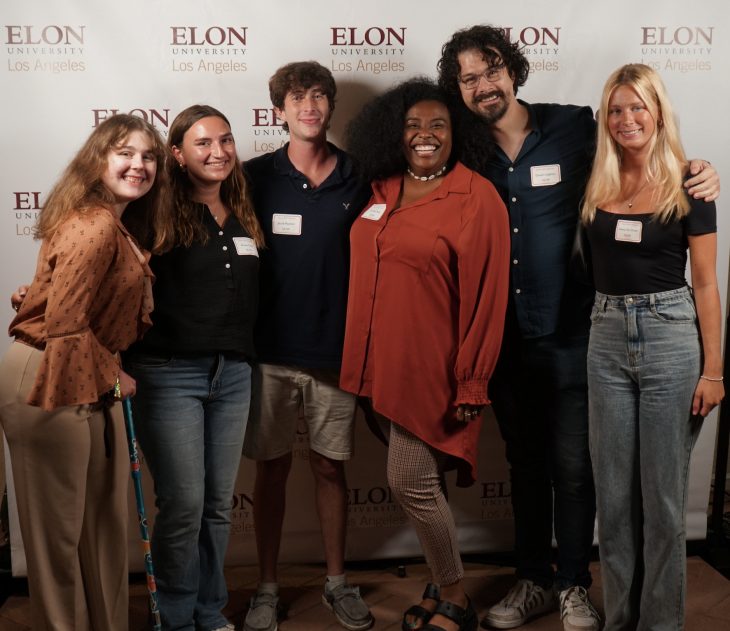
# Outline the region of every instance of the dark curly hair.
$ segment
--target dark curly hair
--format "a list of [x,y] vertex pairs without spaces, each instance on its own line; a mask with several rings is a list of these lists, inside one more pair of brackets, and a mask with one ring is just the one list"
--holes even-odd
[[[403,138],[405,117],[408,110],[417,103],[424,101],[436,101],[444,104],[449,111],[453,131],[454,125],[454,115],[447,96],[438,86],[436,82],[426,77],[416,77],[399,84],[366,104],[357,116],[352,119],[346,128],[345,145],[355,161],[359,177],[365,181],[383,179],[406,171],[407,163],[403,149]],[[449,164],[453,164],[459,154],[456,137],[454,136]]]
[[[307,90],[312,87],[319,86],[327,98],[331,113],[335,108],[335,99],[337,90],[335,81],[330,70],[315,61],[302,61],[287,64],[279,68],[269,80],[269,91],[272,104],[280,110],[284,108],[284,101],[287,93],[295,89],[302,89]],[[285,131],[289,131],[288,125],[284,123],[283,127]]]
[[475,50],[480,51],[488,64],[504,63],[510,75],[513,79],[514,93],[517,94],[518,88],[526,82],[529,71],[529,64],[518,43],[512,43],[503,29],[489,25],[477,25],[456,32],[449,41],[444,44],[440,60],[437,65],[439,76],[438,81],[441,88],[449,95],[460,95],[458,78],[460,74],[459,54],[468,50]]

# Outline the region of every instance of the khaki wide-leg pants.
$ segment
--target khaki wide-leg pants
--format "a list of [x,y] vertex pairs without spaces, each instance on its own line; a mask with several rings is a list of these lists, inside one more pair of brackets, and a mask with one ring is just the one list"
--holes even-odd
[[120,404],[112,409],[112,427],[107,430],[107,446],[104,439],[105,421],[102,410],[93,410],[87,405],[64,407],[48,412],[24,403],[34,383],[42,352],[15,341],[0,364],[0,419],[9,444],[22,535],[26,553],[33,631],[128,631],[127,507],[128,461],[124,424]]

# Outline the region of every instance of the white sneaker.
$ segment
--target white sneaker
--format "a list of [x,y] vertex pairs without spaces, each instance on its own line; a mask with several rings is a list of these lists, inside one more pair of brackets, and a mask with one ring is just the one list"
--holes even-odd
[[587,590],[580,586],[573,586],[565,590],[559,592],[560,612],[563,625],[564,631],[599,631],[601,622],[600,617],[596,610],[590,602]]
[[528,579],[520,579],[502,600],[490,607],[482,623],[502,630],[521,626],[527,621],[537,616],[554,610],[558,607],[556,597],[552,588],[546,590]]

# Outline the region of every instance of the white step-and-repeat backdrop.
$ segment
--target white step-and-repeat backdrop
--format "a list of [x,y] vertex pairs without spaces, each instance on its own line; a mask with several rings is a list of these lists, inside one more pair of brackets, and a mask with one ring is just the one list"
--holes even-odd
[[[627,62],[646,62],[661,72],[678,113],[687,154],[710,160],[728,185],[730,14],[726,0],[646,0],[618,0],[612,3],[462,0],[454,2],[372,0],[251,2],[224,0],[127,0],[121,3],[104,0],[4,0],[0,12],[0,117],[5,155],[0,172],[0,312],[5,308],[4,327],[12,317],[7,298],[18,284],[31,280],[39,244],[29,235],[51,184],[93,127],[115,112],[131,112],[154,123],[164,135],[178,111],[193,103],[208,103],[221,109],[231,120],[242,160],[280,147],[288,138],[273,115],[266,82],[278,66],[293,60],[315,59],[332,70],[340,90],[330,138],[338,144],[347,121],[370,96],[414,74],[434,75],[441,47],[454,30],[477,23],[491,23],[508,29],[512,39],[523,44],[533,72],[519,95],[526,100],[597,105],[602,86],[610,71]],[[385,450],[359,422],[356,456],[349,466],[349,559],[419,555],[417,540],[386,486]],[[482,439],[479,480],[471,489],[451,491],[463,552],[509,550],[512,540],[509,476],[495,422],[487,422]],[[307,435],[302,430],[295,448],[295,462],[290,481],[282,560],[320,560],[322,552],[307,456]],[[704,537],[716,424],[714,415],[705,425],[693,458],[688,525],[690,538]],[[252,563],[255,559],[252,510],[253,463],[243,460],[235,493],[230,563]],[[730,221],[727,202],[720,199],[719,275],[725,301]],[[24,559],[15,515],[11,524],[14,574],[24,573]],[[141,569],[134,505],[130,495],[132,566]],[[153,492],[146,474],[146,500],[152,514]],[[11,341],[0,338],[0,353]]]

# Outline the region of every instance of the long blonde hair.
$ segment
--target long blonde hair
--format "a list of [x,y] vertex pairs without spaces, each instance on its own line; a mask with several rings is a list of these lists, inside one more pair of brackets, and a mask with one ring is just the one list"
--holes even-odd
[[595,217],[596,207],[619,198],[621,191],[620,173],[623,154],[622,149],[611,136],[608,127],[608,108],[611,97],[616,88],[623,85],[633,89],[645,105],[655,124],[655,132],[650,140],[648,174],[655,186],[652,202],[656,209],[655,214],[660,221],[665,222],[684,217],[690,210],[682,185],[687,162],[680,138],[676,119],[664,85],[658,73],[645,64],[626,64],[612,73],[605,84],[598,113],[598,128],[596,153],[591,174],[587,185],[580,216],[584,223],[591,223]]
[[123,216],[125,224],[133,235],[142,243],[148,241],[158,208],[165,203],[168,190],[165,169],[166,150],[164,142],[153,126],[142,119],[128,114],[117,114],[103,121],[91,134],[68,165],[50,192],[34,228],[34,236],[39,239],[50,238],[62,222],[74,213],[83,213],[93,208],[104,207],[111,210],[117,201],[101,180],[107,168],[110,151],[122,145],[132,132],[139,131],[146,135],[152,146],[151,150],[157,160],[157,173],[151,190],[140,198],[129,203]]
[[[229,121],[219,110],[207,105],[193,105],[180,112],[171,124],[168,135],[168,174],[172,188],[171,204],[161,210],[161,219],[156,228],[153,252],[159,254],[178,246],[189,247],[193,242],[206,243],[208,238],[208,233],[205,227],[199,204],[193,200],[193,185],[187,173],[181,169],[171,153],[173,146],[181,147],[185,133],[202,118],[215,117],[222,119],[230,127]],[[234,167],[231,173],[221,184],[220,195],[223,202],[253,238],[257,247],[261,248],[264,244],[263,234],[253,209],[249,192],[249,185],[243,173],[240,162],[236,156]]]

